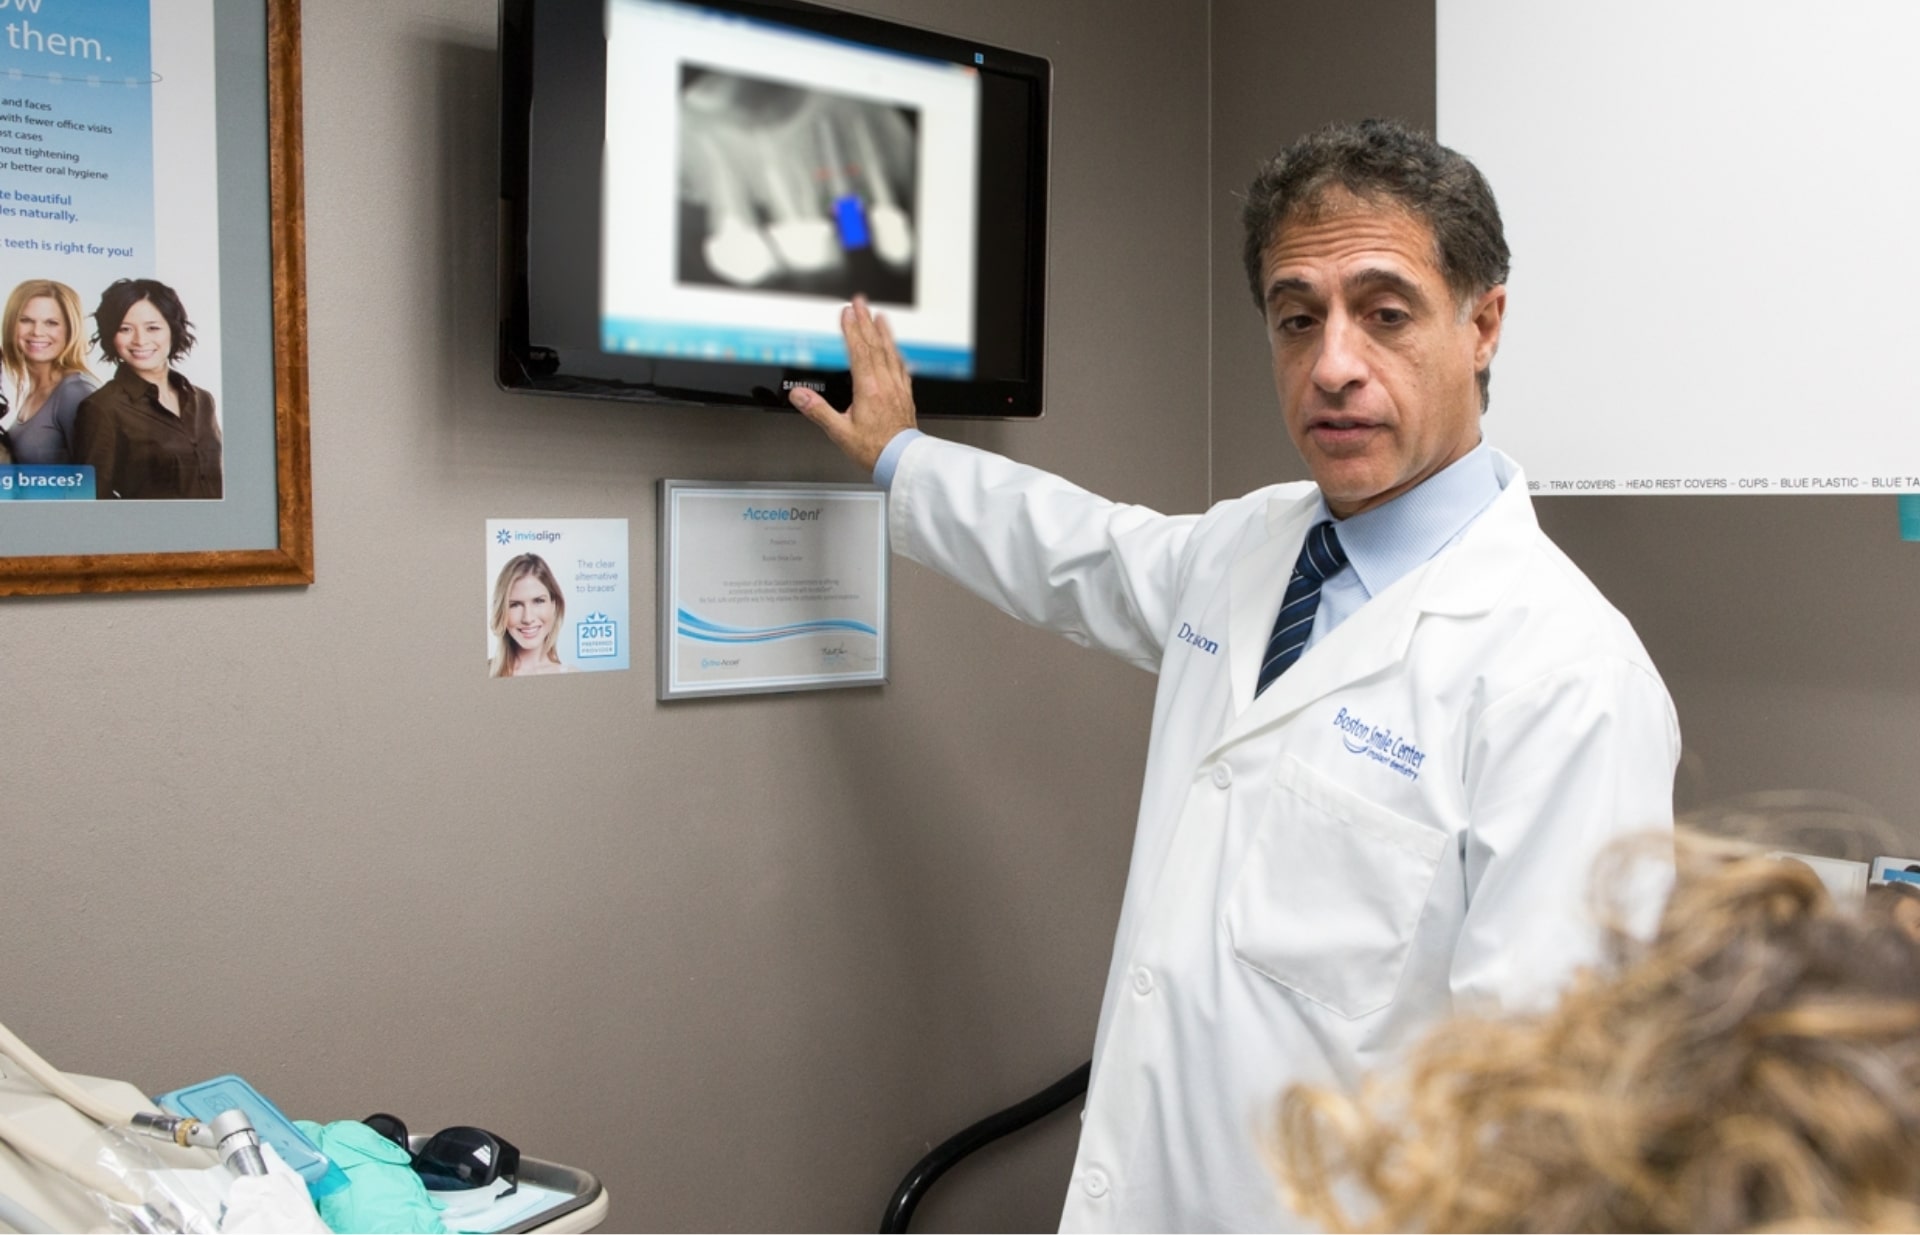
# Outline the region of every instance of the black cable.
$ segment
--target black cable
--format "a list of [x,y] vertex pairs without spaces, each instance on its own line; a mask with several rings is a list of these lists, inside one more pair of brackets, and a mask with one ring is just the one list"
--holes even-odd
[[903,1177],[886,1210],[879,1228],[882,1235],[898,1235],[907,1231],[915,1209],[931,1185],[967,1155],[1050,1114],[1087,1091],[1091,1068],[1090,1060],[1045,1089],[1024,1100],[972,1124],[928,1153]]

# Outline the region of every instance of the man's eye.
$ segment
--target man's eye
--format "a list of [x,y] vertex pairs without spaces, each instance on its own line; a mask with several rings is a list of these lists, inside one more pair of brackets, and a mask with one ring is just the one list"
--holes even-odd
[[1403,324],[1411,320],[1411,316],[1406,310],[1395,308],[1383,308],[1376,311],[1375,318],[1383,324],[1391,326]]
[[1302,314],[1295,314],[1284,316],[1279,318],[1276,324],[1279,331],[1284,334],[1297,334],[1312,328],[1314,320],[1311,316]]

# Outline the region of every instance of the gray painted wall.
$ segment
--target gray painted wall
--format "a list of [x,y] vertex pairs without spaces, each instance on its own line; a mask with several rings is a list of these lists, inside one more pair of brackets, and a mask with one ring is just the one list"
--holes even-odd
[[[635,551],[634,648],[652,647],[654,483],[664,477],[851,481],[854,472],[797,416],[637,409],[503,395],[490,385],[496,116],[494,0],[315,0],[304,6],[312,425],[318,580],[310,589],[16,600],[0,604],[10,749],[0,807],[0,1017],[61,1066],[163,1089],[234,1070],[296,1116],[340,1119],[388,1109],[425,1131],[458,1121],[493,1127],[530,1153],[595,1170],[614,1192],[610,1229],[872,1229],[898,1177],[933,1143],[1086,1059],[1125,868],[1151,696],[1149,675],[1017,626],[911,565],[895,570],[895,680],[884,688],[659,706],[648,654],[628,673],[490,682],[474,632],[484,594],[483,521],[490,516],[626,517]],[[1205,500],[1206,414],[1206,8],[1170,0],[887,0],[872,9],[1053,58],[1056,69],[1051,414],[1035,425],[955,425],[952,436],[1009,451],[1126,499],[1188,509]],[[1076,1126],[1065,1116],[1020,1147],[958,1171],[923,1211],[928,1227],[1042,1229],[1056,1222]]]

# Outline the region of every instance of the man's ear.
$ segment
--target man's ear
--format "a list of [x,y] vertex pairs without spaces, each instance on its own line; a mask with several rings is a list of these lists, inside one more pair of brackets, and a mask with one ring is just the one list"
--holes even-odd
[[1498,284],[1484,292],[1476,303],[1470,316],[1476,335],[1474,366],[1476,372],[1483,372],[1489,367],[1497,351],[1504,320],[1507,292],[1504,284]]

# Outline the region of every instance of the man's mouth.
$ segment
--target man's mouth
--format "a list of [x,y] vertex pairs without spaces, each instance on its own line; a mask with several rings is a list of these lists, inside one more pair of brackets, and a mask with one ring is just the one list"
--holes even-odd
[[1308,423],[1306,437],[1316,451],[1331,457],[1355,456],[1366,453],[1386,427],[1379,422],[1355,416],[1319,416]]
[[1350,417],[1324,416],[1316,418],[1309,423],[1308,432],[1316,436],[1325,435],[1353,435],[1366,433],[1382,428],[1381,424],[1366,418]]

